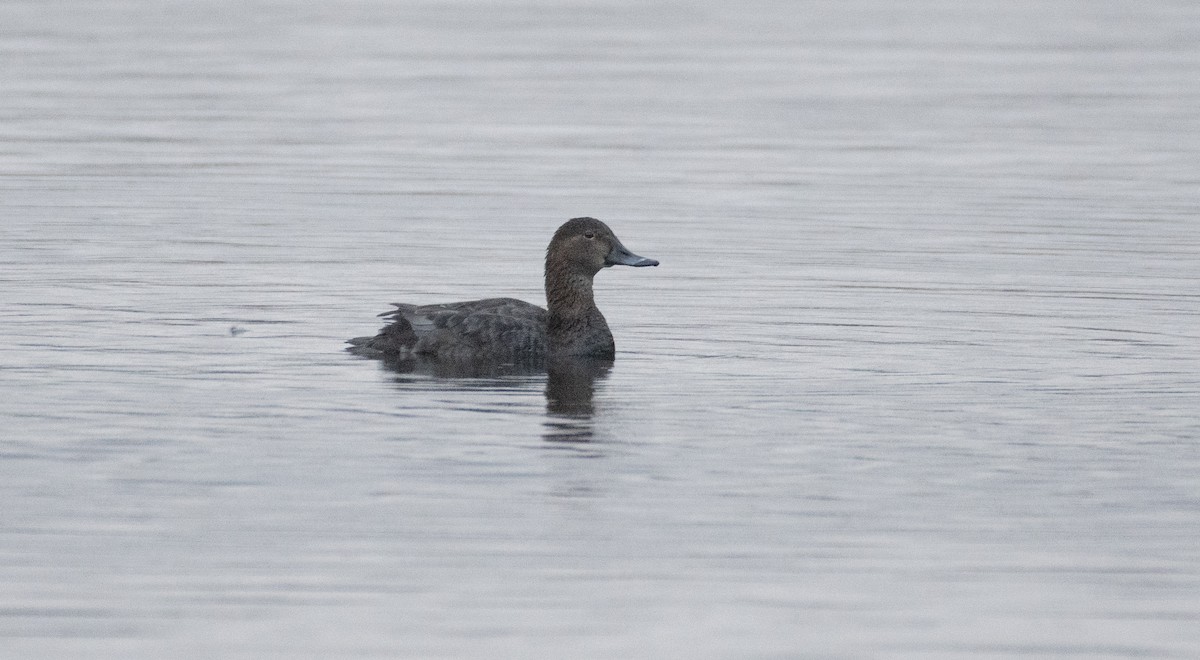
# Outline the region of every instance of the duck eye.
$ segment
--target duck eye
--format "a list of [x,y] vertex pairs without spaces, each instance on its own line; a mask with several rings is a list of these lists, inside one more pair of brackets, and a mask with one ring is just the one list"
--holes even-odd
[[587,239],[594,239],[595,237],[595,233],[590,231],[589,232],[585,232],[584,235]]

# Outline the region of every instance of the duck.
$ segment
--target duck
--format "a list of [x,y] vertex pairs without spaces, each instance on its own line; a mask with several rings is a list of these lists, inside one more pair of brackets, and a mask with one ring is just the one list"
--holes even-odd
[[546,308],[516,299],[505,297],[436,304],[392,303],[393,309],[379,315],[389,322],[375,335],[349,339],[347,350],[357,355],[395,362],[418,359],[459,363],[474,361],[531,363],[564,358],[592,358],[611,361],[615,356],[615,340],[603,315],[596,306],[593,293],[593,277],[603,269],[617,265],[636,267],[658,266],[660,262],[630,252],[604,222],[589,216],[570,219],[556,230],[548,246],[545,261]]

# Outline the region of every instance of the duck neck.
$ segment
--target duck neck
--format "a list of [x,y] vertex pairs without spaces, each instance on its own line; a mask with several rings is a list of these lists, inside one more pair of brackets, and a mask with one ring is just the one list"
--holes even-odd
[[571,268],[569,264],[549,259],[546,264],[545,289],[548,311],[551,317],[557,317],[565,320],[585,318],[597,310],[594,299],[592,276]]
[[570,264],[548,259],[546,266],[545,288],[548,313],[547,333],[551,351],[562,354],[612,353],[612,337],[605,320],[595,304],[593,289],[593,274],[581,272]]

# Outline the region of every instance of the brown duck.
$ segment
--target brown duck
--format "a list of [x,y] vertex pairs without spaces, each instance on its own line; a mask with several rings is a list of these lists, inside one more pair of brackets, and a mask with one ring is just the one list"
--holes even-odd
[[659,262],[629,252],[606,224],[591,217],[570,219],[556,231],[547,249],[545,269],[546,309],[513,298],[496,298],[441,304],[420,305],[394,303],[396,309],[380,315],[391,320],[376,336],[350,339],[348,350],[359,355],[392,360],[419,358],[453,361],[531,362],[554,358],[588,357],[612,360],[616,345],[605,319],[596,306],[593,294],[593,277],[603,268],[615,265],[657,266]]

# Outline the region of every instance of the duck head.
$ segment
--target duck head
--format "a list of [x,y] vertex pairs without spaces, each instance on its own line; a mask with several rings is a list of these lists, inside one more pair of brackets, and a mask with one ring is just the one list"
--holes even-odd
[[573,270],[593,276],[603,268],[615,265],[624,265],[636,267],[657,266],[659,261],[636,255],[626,248],[607,225],[599,220],[588,217],[573,218],[562,225],[556,232],[549,245],[547,257],[548,262],[569,263]]

